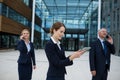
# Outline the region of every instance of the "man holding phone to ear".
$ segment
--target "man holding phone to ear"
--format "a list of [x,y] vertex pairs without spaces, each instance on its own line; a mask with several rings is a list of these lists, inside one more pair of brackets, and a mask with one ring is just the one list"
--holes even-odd
[[98,39],[90,45],[91,49],[90,50],[89,57],[90,69],[92,76],[92,80],[107,80],[108,71],[110,70],[110,61],[111,53],[113,54],[115,53],[115,49],[113,44],[113,40],[111,36],[109,35],[108,34],[106,29],[104,28],[103,28],[99,30],[98,33]]

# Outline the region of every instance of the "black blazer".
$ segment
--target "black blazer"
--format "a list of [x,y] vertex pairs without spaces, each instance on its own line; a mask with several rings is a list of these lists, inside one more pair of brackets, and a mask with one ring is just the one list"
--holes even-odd
[[106,60],[107,60],[108,68],[109,71],[110,67],[110,63],[111,53],[114,54],[115,53],[115,49],[113,44],[112,46],[109,42],[105,41],[105,43],[107,46],[107,52],[105,56],[104,51],[101,43],[99,39],[96,40],[96,41],[91,44],[91,47],[89,57],[90,61],[89,59],[90,63],[90,69],[91,71],[96,70],[97,72],[98,73],[103,74],[103,72],[105,69],[106,64]]
[[55,45],[51,39],[47,42],[47,43],[45,47],[46,56],[47,56],[49,63],[49,67],[48,71],[47,76],[57,76],[55,77],[60,76],[58,77],[63,76],[64,76],[64,75],[66,72],[65,66],[72,65],[73,63],[73,62],[69,60],[69,57],[65,57],[65,55],[63,47],[61,45],[61,51],[58,47],[56,43]]
[[33,61],[33,65],[36,65],[35,58],[34,48],[33,43],[30,42],[30,46],[31,48],[29,52],[28,53],[27,48],[24,41],[22,40],[20,40],[17,45],[17,50],[19,50],[20,54],[20,55],[17,62],[21,64],[23,64],[32,63]]

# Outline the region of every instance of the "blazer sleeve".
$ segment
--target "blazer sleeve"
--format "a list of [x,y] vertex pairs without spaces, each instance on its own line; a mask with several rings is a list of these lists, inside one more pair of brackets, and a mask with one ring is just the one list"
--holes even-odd
[[24,43],[23,45],[24,41],[23,40],[19,40],[17,43],[17,50],[18,50],[22,53],[26,52],[25,48],[24,47]]
[[107,40],[106,42],[107,44],[111,53],[114,54],[115,54],[115,49],[114,44],[110,44]]
[[45,49],[46,54],[49,61],[51,63],[54,65],[59,67],[71,65],[73,64],[73,61],[71,61],[70,62],[69,57],[64,58],[66,59],[61,60],[57,54],[56,56],[57,52],[56,53],[55,48],[54,44],[48,43],[47,42]]
[[91,47],[89,55],[89,59],[90,69],[91,71],[95,70],[95,46],[93,42],[90,46]]
[[31,43],[32,49],[32,55],[31,58],[32,56],[33,65],[36,65],[35,54],[33,43]]

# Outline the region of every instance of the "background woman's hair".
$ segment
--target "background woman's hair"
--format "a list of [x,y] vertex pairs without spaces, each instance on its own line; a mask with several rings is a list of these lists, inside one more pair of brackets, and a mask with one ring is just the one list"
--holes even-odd
[[61,27],[65,27],[65,25],[64,24],[60,22],[55,22],[57,23],[54,23],[50,29],[50,31],[51,35],[55,34],[53,32],[54,28],[56,31]]

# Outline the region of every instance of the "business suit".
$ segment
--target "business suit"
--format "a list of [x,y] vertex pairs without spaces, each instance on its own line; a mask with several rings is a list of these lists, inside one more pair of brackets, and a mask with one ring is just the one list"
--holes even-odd
[[68,59],[70,58],[68,57],[66,57],[64,51],[63,47],[60,45],[61,49],[61,51],[59,48],[57,44],[56,44],[50,39],[47,43],[45,47],[46,56],[47,56],[49,62],[49,66],[47,74],[47,76],[46,80],[65,80],[64,77],[66,73],[65,65],[66,66],[71,65],[74,63]]
[[107,50],[106,55],[103,49],[102,43],[101,43],[100,39],[97,39],[96,41],[91,44],[91,47],[89,56],[90,66],[90,70],[93,71],[95,70],[96,72],[96,76],[94,76],[93,75],[92,80],[107,80],[107,77],[108,71],[110,68],[110,63],[111,53],[114,54],[115,52],[115,50],[114,45],[109,43],[110,42],[105,41],[106,46],[107,48]]
[[30,51],[28,52],[25,42],[22,40],[20,40],[17,45],[17,51],[18,49],[20,53],[17,63],[18,61],[18,66],[19,80],[31,80],[32,74],[32,62],[34,66],[35,65],[36,65],[35,59],[34,48],[33,43],[30,42],[29,44],[30,46]]

